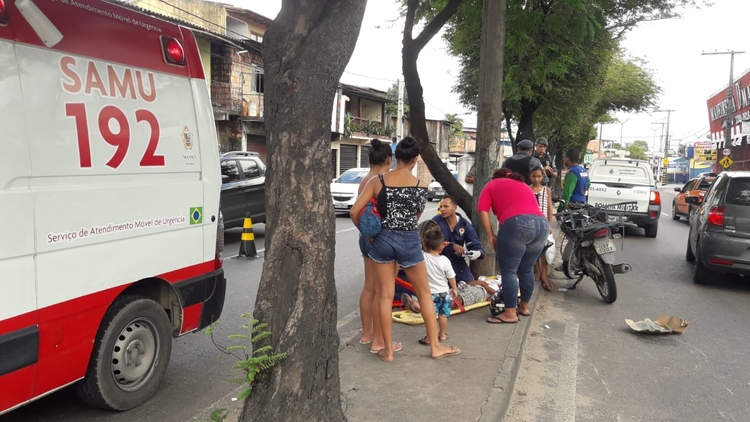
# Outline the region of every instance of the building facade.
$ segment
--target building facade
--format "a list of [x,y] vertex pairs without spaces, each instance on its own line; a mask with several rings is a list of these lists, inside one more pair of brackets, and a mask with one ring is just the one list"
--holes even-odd
[[[734,170],[750,170],[750,69],[734,80],[732,88],[732,103],[728,98],[728,89],[725,87],[710,97],[707,101],[707,109],[710,128],[710,139],[716,150],[716,157],[717,161],[714,167],[714,171],[719,172],[726,168],[721,163],[724,158],[728,156],[732,163],[727,169]],[[725,142],[725,124],[727,116],[732,111],[733,117],[730,123],[731,129],[731,142]]]

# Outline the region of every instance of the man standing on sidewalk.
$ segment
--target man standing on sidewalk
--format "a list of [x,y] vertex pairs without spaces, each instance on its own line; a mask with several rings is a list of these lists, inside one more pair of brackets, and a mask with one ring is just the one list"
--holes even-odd
[[509,169],[514,172],[521,174],[524,178],[527,185],[531,185],[530,173],[533,168],[542,167],[542,164],[536,157],[532,156],[532,152],[534,145],[532,141],[528,140],[522,140],[517,145],[517,153],[505,160],[501,167]]
[[558,177],[558,172],[550,155],[548,152],[548,142],[545,138],[541,137],[536,140],[535,152],[534,156],[540,161],[545,172],[545,177],[542,182],[543,185],[552,188],[554,180]]
[[580,203],[584,204],[587,203],[588,190],[590,182],[587,171],[583,167],[578,164],[579,160],[579,154],[573,150],[567,150],[565,160],[565,166],[569,169],[565,177],[563,191],[561,197],[565,202],[560,204],[560,209],[565,204]]

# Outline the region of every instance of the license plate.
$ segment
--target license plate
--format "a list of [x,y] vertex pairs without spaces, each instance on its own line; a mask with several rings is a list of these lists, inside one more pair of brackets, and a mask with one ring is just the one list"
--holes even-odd
[[344,203],[334,203],[334,208],[337,209],[347,209],[348,207],[348,205]]
[[616,248],[614,244],[615,243],[610,240],[606,240],[608,241],[594,242],[594,247],[597,253],[601,255],[602,254],[615,252]]

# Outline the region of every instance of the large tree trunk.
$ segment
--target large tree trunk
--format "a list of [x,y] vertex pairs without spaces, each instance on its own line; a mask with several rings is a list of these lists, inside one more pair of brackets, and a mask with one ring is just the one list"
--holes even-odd
[[527,100],[521,100],[521,114],[518,123],[518,131],[515,138],[517,143],[514,143],[514,153],[516,150],[515,145],[522,140],[530,140],[534,141],[534,127],[533,120],[534,114],[539,107],[538,103],[531,102]]
[[407,13],[403,37],[402,62],[405,83],[410,109],[410,132],[419,144],[421,156],[434,179],[438,181],[449,195],[456,197],[458,204],[470,218],[473,212],[471,196],[451,174],[431,144],[426,124],[425,106],[423,96],[423,90],[417,66],[418,55],[426,45],[457,11],[461,0],[450,0],[446,6],[433,18],[415,39],[412,34],[415,21],[416,11],[419,5],[419,0],[409,0],[407,6]]
[[[489,180],[493,171],[498,167],[499,151],[500,140],[502,136],[502,124],[504,117],[502,105],[503,93],[503,73],[505,34],[506,0],[495,0],[483,2],[480,60],[479,102],[478,115],[475,179],[473,193],[473,209],[476,209],[477,203],[482,190]],[[496,274],[495,252],[489,243],[486,231],[479,229],[478,234],[486,253],[485,259],[472,262],[472,268],[475,276]],[[475,227],[481,227],[477,213],[472,220]]]
[[288,352],[288,359],[256,379],[243,411],[241,421],[345,421],[340,402],[337,320],[337,297],[334,276],[335,220],[329,185],[332,175],[330,156],[332,98],[358,38],[367,0],[284,0],[280,12],[264,36],[263,51],[266,78],[265,115],[268,148],[267,201],[267,235],[265,260],[253,316],[263,322],[267,322],[272,335],[267,342],[277,352]]

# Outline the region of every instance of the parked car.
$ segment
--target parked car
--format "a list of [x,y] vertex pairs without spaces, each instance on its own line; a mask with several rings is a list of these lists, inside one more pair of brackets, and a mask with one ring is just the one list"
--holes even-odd
[[266,167],[260,158],[259,154],[254,152],[236,151],[223,154],[220,158],[222,179],[220,207],[224,220],[225,229],[242,227],[246,213],[250,213],[253,223],[265,223],[266,217],[265,197],[266,193],[265,181]]
[[[432,201],[435,199],[442,199],[446,194],[441,184],[433,179],[431,183],[428,185],[427,200]],[[456,180],[458,179],[458,171],[451,171],[451,173]]]
[[[661,196],[656,187],[655,181],[650,164],[642,160],[603,158],[594,161],[589,172],[590,183],[588,197],[588,203],[597,206],[630,202],[632,204],[617,206],[616,210],[630,212],[628,223],[644,228],[646,237],[654,238],[657,236],[659,219],[661,212]],[[620,218],[616,214],[611,219]]]
[[369,168],[353,168],[346,171],[339,177],[333,180],[330,186],[335,212],[343,212],[351,209],[358,195],[358,187],[362,180],[369,172]]
[[694,263],[693,281],[697,283],[704,283],[712,273],[727,273],[750,274],[750,171],[726,171],[719,174],[706,193],[703,201],[699,201],[698,196],[686,196],[685,201],[689,204],[698,206],[690,219],[690,227],[686,250],[686,260]]
[[717,177],[696,177],[685,184],[682,188],[678,187],[673,190],[678,193],[673,201],[671,215],[673,220],[678,220],[683,216],[689,219],[697,205],[692,205],[685,202],[685,198],[688,196],[698,196],[698,204],[702,201],[705,193]]

